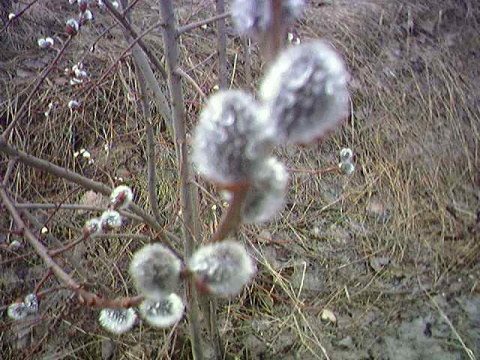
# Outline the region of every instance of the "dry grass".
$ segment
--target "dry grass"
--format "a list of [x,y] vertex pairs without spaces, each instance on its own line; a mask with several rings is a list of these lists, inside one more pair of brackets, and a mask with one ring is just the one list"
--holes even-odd
[[[279,149],[278,153],[291,168],[319,170],[337,162],[337,151],[344,145],[355,149],[358,172],[350,178],[293,173],[288,205],[282,215],[266,227],[247,228],[241,233],[258,261],[259,273],[252,285],[238,300],[220,303],[220,331],[230,354],[249,359],[265,348],[265,354],[297,354],[305,358],[335,358],[334,341],[353,334],[367,351],[385,332],[391,332],[408,308],[420,307],[424,289],[431,294],[452,292],[451,283],[460,277],[464,283],[457,294],[478,293],[480,245],[478,241],[479,125],[478,68],[472,58],[479,50],[479,6],[466,1],[464,6],[448,0],[420,5],[377,0],[339,1],[319,8],[314,0],[297,29],[302,40],[326,36],[344,54],[352,70],[352,115],[343,128],[323,143],[311,148]],[[87,51],[111,20],[98,12],[96,26],[85,28],[64,61],[30,103],[29,119],[16,128],[15,144],[29,152],[103,182],[115,183],[120,176],[134,187],[139,204],[148,209],[143,128],[135,102],[130,100],[135,88],[131,57],[127,54],[100,85],[93,80],[118,58],[127,44],[118,28],[99,41],[93,54]],[[29,79],[18,75],[28,60],[45,55],[24,39],[34,39],[38,28],[46,24],[59,32],[70,9],[62,5],[38,15],[38,9],[24,15],[30,20],[8,30],[7,42],[10,52],[2,52],[0,67],[3,81],[2,118],[9,118],[25,97]],[[107,336],[95,323],[96,312],[81,308],[65,295],[59,303],[52,304],[43,324],[55,324],[53,332],[67,331],[69,343],[49,337],[47,351],[59,351],[57,358],[99,358]],[[125,295],[131,288],[125,269],[133,251],[141,245],[137,240],[116,238],[88,243],[83,264],[95,274],[96,290],[115,289],[112,295]],[[158,332],[143,326],[115,341],[119,358],[189,358],[186,328],[183,323],[174,331]],[[212,29],[193,31],[181,38],[181,65],[207,95],[216,84],[215,34]],[[78,202],[83,193],[65,182],[21,165],[15,174],[12,190],[33,202]],[[165,222],[172,232],[178,227],[174,147],[159,124],[156,129],[157,141],[158,194]],[[244,52],[239,38],[229,37],[230,74],[233,87],[245,87]],[[75,63],[81,57],[92,76],[92,82],[75,89],[67,86],[60,70]],[[53,216],[51,230],[65,242],[74,239],[86,215],[73,215],[68,219]],[[210,16],[213,8],[206,2],[183,2],[178,11],[181,24]],[[138,3],[134,17],[136,26],[146,29],[158,19],[148,1]],[[203,99],[186,83],[185,95],[190,125],[194,124]],[[212,196],[222,206],[215,193],[202,194],[202,210],[207,233],[219,215],[211,212]],[[29,291],[41,272],[15,289],[2,297],[7,303]],[[15,271],[41,263],[33,255],[9,266]],[[96,162],[92,165],[72,156],[81,148],[88,148]],[[335,326],[319,319],[324,308],[332,310],[338,319]],[[152,33],[144,39],[161,56],[161,38]],[[65,105],[74,97],[84,102],[80,111],[72,112]],[[261,61],[254,50],[254,80],[261,77]],[[59,104],[46,120],[43,113],[52,100]],[[144,228],[131,224],[125,231],[144,233]],[[388,259],[379,270],[371,261]],[[3,338],[0,352],[12,351]],[[10,324],[2,319],[0,329]],[[476,346],[465,337],[466,346]],[[2,262],[13,254],[2,254]],[[0,157],[2,167],[7,161]]]

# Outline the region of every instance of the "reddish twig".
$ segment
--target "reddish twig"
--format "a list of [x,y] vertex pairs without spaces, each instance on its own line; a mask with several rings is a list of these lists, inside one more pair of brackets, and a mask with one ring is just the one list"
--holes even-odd
[[291,168],[287,169],[291,172],[304,173],[308,174],[321,175],[328,173],[334,172],[338,172],[340,171],[338,166],[333,166],[325,169],[315,170],[303,169]]
[[8,139],[9,135],[20,118],[23,118],[26,112],[29,103],[32,98],[37,91],[50,73],[56,66],[61,57],[64,53],[68,47],[73,38],[74,37],[70,36],[59,51],[57,55],[49,66],[43,72],[35,85],[33,89],[27,97],[23,102],[19,110],[15,114],[11,122],[7,127],[1,136],[1,138]]
[[36,296],[41,288],[49,278],[53,275],[54,275],[52,270],[50,269],[48,269],[46,273],[43,277],[37,284],[33,292]]
[[12,201],[4,189],[0,187],[0,197],[7,210],[10,214],[17,226],[22,231],[24,236],[37,253],[42,259],[47,267],[50,268],[57,278],[60,281],[77,294],[80,303],[93,307],[108,308],[126,308],[140,304],[143,300],[143,296],[129,297],[123,297],[111,300],[99,296],[84,289],[67,273],[57,264],[49,254],[47,249],[25,224],[14,206]]
[[177,36],[181,35],[187,32],[202,26],[202,25],[206,25],[214,22],[228,18],[232,14],[228,13],[223,13],[197,22],[186,25],[177,29]]
[[241,224],[242,220],[242,212],[243,204],[249,188],[249,184],[238,184],[234,185],[224,188],[232,193],[232,200],[230,203],[227,211],[223,217],[219,226],[216,232],[213,236],[213,241],[221,241],[225,239],[234,231],[238,229]]

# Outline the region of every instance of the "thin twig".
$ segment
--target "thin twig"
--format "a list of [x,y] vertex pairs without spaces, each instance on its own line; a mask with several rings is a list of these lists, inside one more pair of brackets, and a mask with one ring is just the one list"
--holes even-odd
[[37,2],[40,0],[34,0],[27,4],[22,10],[15,14],[15,17],[12,19],[8,19],[7,23],[2,28],[0,31],[0,33],[1,33],[7,29],[11,23],[12,23],[23,15],[23,13],[24,13]]
[[[109,1],[105,1],[104,3],[108,10],[123,27],[128,31],[132,38],[138,39],[138,44],[145,53],[149,59],[165,80],[167,79],[167,73],[165,69],[161,63],[150,50],[145,44],[142,39],[138,36],[136,32],[126,20],[115,8]],[[157,25],[161,27],[161,24]]]
[[14,158],[10,160],[7,166],[6,173],[5,171],[3,182],[3,186],[7,186],[7,184],[10,178],[12,172],[14,168],[17,161],[17,160],[18,159]]
[[176,71],[179,75],[192,85],[199,95],[204,99],[207,97],[206,95],[195,80],[186,72],[182,69],[181,68],[177,68]]
[[[227,62],[227,54],[226,45],[227,41],[226,36],[226,30],[225,19],[223,18],[218,20],[217,25],[217,41],[218,63],[218,67],[219,85],[220,89],[227,89],[228,85]],[[225,5],[224,0],[216,0],[216,8],[217,14],[223,14],[225,10]]]
[[27,97],[23,102],[19,110],[15,114],[11,122],[7,127],[1,136],[1,138],[7,139],[9,136],[15,125],[20,119],[24,117],[26,111],[30,101],[50,73],[56,66],[61,57],[67,49],[73,38],[74,37],[70,36],[59,51],[57,55],[47,68],[43,71],[34,87],[30,93]]
[[232,192],[232,200],[228,207],[227,211],[223,217],[219,226],[216,232],[213,236],[213,241],[221,241],[225,239],[241,225],[242,219],[242,214],[243,204],[249,188],[249,184],[243,184],[239,185],[231,186],[228,190]]
[[[163,107],[159,110],[163,115],[167,123],[171,123],[171,121],[167,121],[167,117],[171,118],[167,101],[157,82],[144,54],[137,43],[133,48],[132,53],[135,64],[135,74],[139,89],[139,102],[145,126],[146,140],[146,151],[148,179],[147,184],[149,203],[155,218],[160,224],[161,220],[161,216],[157,198],[156,185],[157,187],[156,172],[154,130],[151,121],[151,110],[147,90],[147,83],[154,93],[160,93],[158,108]],[[125,15],[126,20],[130,23],[131,19],[130,12]],[[126,32],[127,41],[130,41],[130,35]],[[125,0],[125,3],[129,2]]]
[[197,28],[220,20],[225,19],[231,16],[231,14],[229,13],[222,13],[224,14],[217,15],[197,22],[186,25],[182,27],[179,27],[176,32],[178,36]]
[[[112,189],[104,184],[87,178],[65,168],[53,164],[48,161],[30,155],[8,144],[4,138],[0,137],[0,152],[6,153],[8,155],[18,157],[19,161],[25,164],[47,172],[82,186],[87,189],[95,191],[107,196],[111,195]],[[129,207],[131,211],[140,217],[153,229],[158,232],[158,235],[161,239],[165,243],[174,250],[175,248],[172,241],[166,232],[164,232],[162,227],[156,220],[137,205],[132,203]]]
[[[162,0],[158,2],[163,21],[165,22],[163,33],[164,46],[169,73],[168,80],[172,107],[174,138],[178,164],[180,200],[183,222],[183,234],[185,241],[184,250],[186,259],[192,254],[199,228],[198,221],[198,195],[196,189],[191,182],[192,175],[188,158],[188,151],[186,138],[185,109],[185,105],[180,76],[176,71],[178,64],[178,55],[177,34],[175,26],[175,17],[171,0]],[[188,314],[190,329],[192,340],[192,353],[195,360],[202,360],[204,359],[201,341],[201,330],[199,324],[197,293],[195,287],[192,282],[188,282],[186,293],[189,303],[189,310]]]
[[0,197],[7,210],[10,214],[17,226],[22,231],[24,236],[37,253],[42,259],[47,267],[50,268],[57,278],[64,284],[77,294],[81,302],[89,306],[104,308],[126,308],[138,305],[143,301],[143,296],[117,298],[113,300],[109,300],[101,297],[84,289],[71,278],[69,274],[64,271],[53,259],[49,254],[47,249],[25,224],[19,214],[5,190],[6,189],[0,188]]

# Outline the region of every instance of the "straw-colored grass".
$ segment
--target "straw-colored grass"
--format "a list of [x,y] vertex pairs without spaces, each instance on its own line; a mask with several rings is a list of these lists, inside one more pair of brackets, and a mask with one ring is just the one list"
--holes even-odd
[[[292,172],[287,208],[274,221],[263,226],[243,228],[240,237],[248,243],[258,263],[258,275],[241,297],[219,303],[220,334],[230,356],[247,359],[279,357],[286,358],[349,359],[335,344],[346,336],[354,336],[356,344],[352,359],[376,353],[379,337],[394,333],[402,320],[421,316],[435,294],[459,297],[478,295],[480,245],[478,239],[480,109],[477,85],[480,78],[474,57],[479,50],[479,6],[466,0],[463,6],[454,1],[398,2],[375,0],[312,2],[296,28],[302,41],[323,36],[330,40],[345,57],[351,69],[352,113],[341,129],[315,147],[278,149],[277,153],[291,169],[316,170],[335,165],[342,146],[355,150],[357,171],[352,177]],[[112,185],[121,178],[135,189],[137,203],[148,209],[144,129],[134,98],[136,85],[129,52],[100,83],[95,82],[128,46],[118,26],[97,42],[94,53],[87,52],[102,31],[114,22],[98,10],[95,25],[84,27],[63,61],[29,103],[29,115],[15,128],[13,142],[29,153]],[[61,38],[62,21],[74,13],[65,4],[45,8],[41,1],[0,36],[5,51],[1,51],[1,117],[8,120],[28,94],[31,78],[21,74],[38,74],[29,62],[51,56],[35,47],[37,34],[46,35],[48,27]],[[46,302],[50,308],[39,328],[51,328],[42,350],[46,353],[58,352],[55,358],[101,358],[102,348],[108,345],[108,335],[96,325],[96,312],[79,306],[65,294],[58,303]],[[113,238],[88,242],[80,261],[92,275],[93,289],[113,297],[133,293],[126,269],[132,254],[143,243],[137,239]],[[130,334],[114,339],[118,358],[132,359],[155,358],[189,359],[188,327],[183,323],[171,331],[155,331],[143,324]],[[181,37],[181,66],[208,96],[217,84],[216,38],[212,27],[195,30]],[[174,145],[159,120],[155,127],[157,147],[158,200],[166,228],[175,233],[179,228]],[[12,176],[12,191],[33,202],[79,202],[85,192],[62,180],[21,165]],[[232,87],[246,87],[244,47],[239,39],[230,35],[228,41],[229,74]],[[221,209],[222,201],[209,185],[199,180],[205,237],[218,222],[219,213],[211,210],[214,203]],[[87,215],[52,216],[49,227],[63,242],[73,241]],[[213,7],[206,1],[180,1],[178,12],[182,24],[212,16]],[[145,30],[159,19],[153,1],[141,1],[134,7],[134,25]],[[74,88],[67,85],[62,69],[74,64],[82,58],[92,81]],[[189,128],[193,127],[204,100],[187,81],[184,86]],[[29,292],[43,272],[14,288],[2,278],[2,302],[7,303]],[[465,354],[479,347],[467,333],[460,331],[451,340]],[[15,272],[41,263],[32,255],[1,267]],[[161,36],[156,32],[145,36],[145,42],[161,57]],[[252,66],[255,84],[261,78],[262,64],[254,45]],[[13,359],[16,353],[3,331],[0,352]],[[72,154],[83,147],[91,152],[94,164]],[[131,222],[124,230],[136,234],[149,234],[143,227]],[[66,105],[73,97],[83,103],[80,111],[70,111]],[[337,316],[335,324],[320,319],[325,308]],[[58,105],[46,119],[43,114],[51,101]],[[0,329],[11,327],[7,319],[0,320]],[[15,255],[3,252],[0,262]],[[463,282],[452,290],[452,284],[459,279]],[[0,154],[0,167],[8,160]],[[64,332],[69,341],[55,335]]]

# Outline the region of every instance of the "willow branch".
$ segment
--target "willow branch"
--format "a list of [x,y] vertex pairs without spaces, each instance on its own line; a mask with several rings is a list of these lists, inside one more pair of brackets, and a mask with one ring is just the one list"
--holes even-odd
[[68,47],[74,37],[70,36],[64,44],[54,59],[50,64],[43,72],[30,93],[27,97],[23,102],[19,110],[15,114],[11,122],[0,137],[8,138],[15,125],[20,119],[24,117],[28,106],[30,101],[47,77],[56,66],[58,62]]
[[178,28],[176,32],[178,37],[179,36],[194,29],[201,27],[203,25],[207,25],[214,22],[230,17],[232,15],[229,13],[223,13],[218,15],[193,23]]
[[229,205],[227,211],[223,217],[217,230],[213,236],[213,241],[221,241],[227,238],[228,236],[239,228],[242,222],[242,212],[243,206],[249,187],[250,186],[246,184],[232,186],[228,189],[232,194],[232,200]]
[[[226,36],[226,29],[225,18],[220,18],[217,23],[217,43],[218,59],[218,63],[219,85],[220,89],[227,89],[228,85],[227,72],[227,56],[226,45],[227,41]],[[224,0],[216,0],[216,8],[217,14],[223,14],[225,10],[225,5]]]
[[[0,136],[0,151],[10,156],[17,157],[19,161],[25,164],[44,171],[82,186],[87,189],[100,193],[107,196],[111,195],[112,189],[104,184],[87,178],[74,172],[54,164],[48,161],[35,157],[15,148],[7,143],[5,139]],[[158,236],[169,246],[174,249],[173,243],[163,230],[161,226],[156,220],[137,205],[132,203],[129,208],[132,212],[142,218],[144,222],[148,224],[153,229],[158,232]]]
[[[192,176],[188,159],[188,151],[186,138],[185,109],[184,98],[182,89],[180,75],[175,71],[178,67],[178,57],[177,34],[172,2],[171,0],[160,0],[158,3],[165,26],[163,32],[164,47],[166,54],[167,65],[169,70],[168,82],[172,107],[174,138],[178,164],[180,200],[180,204],[183,220],[183,234],[185,241],[184,251],[186,259],[192,254],[197,233],[199,227],[197,223],[198,219],[197,198],[196,188],[192,186],[191,179]],[[192,340],[192,352],[195,360],[202,360],[204,359],[201,341],[201,331],[199,325],[198,312],[197,293],[194,285],[190,281],[187,290],[187,295],[189,299],[190,306],[188,315],[189,319],[189,323]]]
[[37,254],[41,257],[45,264],[55,275],[57,279],[77,294],[81,302],[87,305],[103,308],[121,308],[134,306],[140,304],[143,299],[143,296],[129,297],[123,297],[112,300],[109,300],[99,296],[84,289],[67,273],[57,264],[49,254],[48,250],[24,223],[10,198],[3,187],[0,190],[0,197],[7,210],[10,214],[16,225],[21,231],[26,239],[34,249]]
[[[122,15],[121,13],[117,11],[113,5],[108,1],[103,2],[109,11],[115,18],[125,29],[129,33],[132,38],[139,38],[136,32]],[[143,50],[150,61],[160,73],[165,80],[167,79],[167,73],[165,69],[161,63],[158,59],[150,50],[143,41],[142,39],[138,39],[138,44],[142,50]]]

